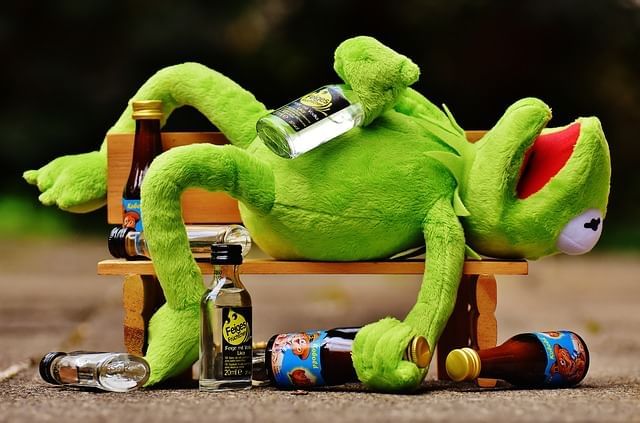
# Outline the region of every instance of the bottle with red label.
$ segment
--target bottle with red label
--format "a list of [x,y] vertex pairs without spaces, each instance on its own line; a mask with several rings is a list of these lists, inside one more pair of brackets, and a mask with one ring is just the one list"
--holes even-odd
[[[267,379],[277,387],[287,389],[305,389],[342,384],[352,382],[359,382],[352,361],[351,354],[353,342],[360,328],[356,327],[349,327],[274,335],[266,344],[266,349],[264,357],[264,369],[261,378]],[[428,366],[431,356],[430,348],[425,338],[421,336],[415,336],[407,346],[404,356],[405,360],[414,362],[418,367],[424,368]]]
[[133,111],[132,116],[136,123],[132,160],[130,171],[123,193],[123,227],[130,227],[139,232],[143,230],[142,219],[140,208],[140,191],[144,177],[154,158],[162,152],[160,123],[162,116],[162,102],[158,100],[146,100],[144,101],[132,101],[132,107]]
[[517,386],[548,388],[559,388],[577,385],[586,375],[589,365],[589,353],[586,345],[581,337],[570,331],[524,333],[514,336],[502,344],[493,348],[476,351],[470,348],[455,349],[448,354],[446,361],[446,369],[450,378],[455,381],[467,381],[482,378],[500,379]]

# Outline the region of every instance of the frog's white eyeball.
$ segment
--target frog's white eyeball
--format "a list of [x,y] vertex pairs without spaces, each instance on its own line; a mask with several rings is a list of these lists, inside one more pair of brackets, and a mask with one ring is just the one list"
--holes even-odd
[[564,227],[558,239],[557,244],[558,249],[562,252],[571,255],[576,255],[583,254],[590,251],[599,240],[602,230],[602,216],[599,210],[595,209],[590,209],[574,218]]

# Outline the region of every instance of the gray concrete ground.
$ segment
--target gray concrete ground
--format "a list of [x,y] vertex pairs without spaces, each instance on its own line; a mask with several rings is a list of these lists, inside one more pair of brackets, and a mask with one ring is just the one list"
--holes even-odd
[[[498,278],[498,301],[499,343],[516,333],[539,330],[570,329],[584,336],[591,352],[591,366],[587,378],[579,388],[556,390],[515,390],[504,386],[489,390],[466,384],[438,382],[431,372],[422,389],[414,395],[387,395],[368,392],[358,384],[332,388],[301,395],[266,387],[238,393],[204,394],[193,388],[168,387],[122,394],[81,391],[48,385],[39,379],[34,362],[49,350],[122,350],[120,293],[120,278],[96,276],[95,262],[108,256],[104,242],[83,240],[74,242],[26,241],[0,243],[0,421],[151,421],[195,421],[204,417],[216,421],[278,421],[299,419],[307,422],[336,421],[640,421],[640,257],[636,255],[604,255],[595,253],[581,257],[554,257],[531,264],[529,276]],[[403,316],[414,299],[420,280],[415,277],[302,277],[262,278],[246,276],[244,280],[253,297],[256,339],[265,339],[276,332],[363,324],[388,314]]]

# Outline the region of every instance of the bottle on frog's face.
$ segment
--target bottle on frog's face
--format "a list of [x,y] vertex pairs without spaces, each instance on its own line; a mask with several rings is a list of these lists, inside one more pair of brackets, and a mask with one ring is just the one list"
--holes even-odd
[[140,210],[140,191],[143,179],[153,159],[162,152],[161,133],[160,124],[162,117],[162,102],[158,100],[149,100],[145,101],[132,101],[133,112],[132,116],[136,123],[132,160],[129,175],[123,191],[123,227],[129,227],[142,232],[142,218]]
[[362,124],[364,120],[364,111],[354,92],[344,85],[326,85],[278,109],[263,117],[257,122],[256,129],[258,135],[267,147],[276,154],[285,158],[295,158],[333,139]]
[[513,385],[548,388],[573,386],[581,382],[586,375],[589,365],[589,352],[582,338],[573,332],[565,331],[554,331],[518,334],[497,347],[476,351],[469,348],[456,349],[449,353],[446,363],[447,374],[455,381],[472,380],[479,377],[505,380]]

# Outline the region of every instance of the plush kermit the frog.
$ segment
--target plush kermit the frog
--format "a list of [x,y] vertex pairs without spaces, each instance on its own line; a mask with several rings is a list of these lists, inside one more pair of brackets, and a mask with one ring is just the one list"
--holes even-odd
[[[444,112],[408,86],[418,80],[419,68],[410,60],[367,36],[344,41],[336,50],[334,67],[338,75],[359,99],[365,112],[365,124],[293,160],[274,155],[256,134],[256,121],[269,112],[254,96],[223,75],[200,64],[187,63],[163,69],[149,79],[132,99],[158,99],[163,101],[165,120],[178,106],[194,106],[224,133],[232,145],[223,146],[197,144],[171,149],[155,159],[145,178],[142,191],[142,211],[148,243],[167,302],[151,318],[147,358],[152,370],[149,386],[185,370],[198,358],[199,302],[204,289],[202,277],[190,251],[180,209],[180,196],[189,186],[225,192],[238,199],[242,220],[261,249],[276,258],[327,261],[377,260],[426,243],[426,272],[415,304],[403,320],[389,317],[363,327],[354,341],[353,362],[360,380],[377,391],[405,391],[417,388],[427,371],[402,359],[404,348],[415,335],[423,335],[434,348],[454,306],[465,254],[534,259],[560,252],[577,254],[589,251],[599,239],[606,210],[610,180],[609,150],[598,118],[581,118],[566,126],[546,129],[552,110],[539,99],[525,98],[510,106],[494,127],[474,145],[466,141],[463,131],[446,108]],[[87,211],[104,202],[106,174],[105,144],[98,152],[59,158],[40,169],[25,172],[25,179],[41,188],[41,202],[74,211]],[[110,132],[134,132],[129,106]]]

